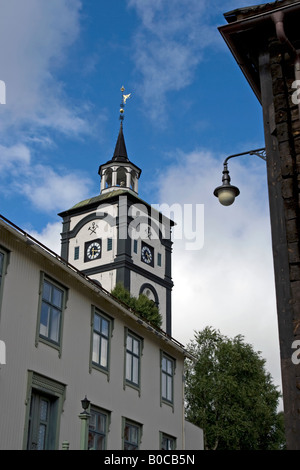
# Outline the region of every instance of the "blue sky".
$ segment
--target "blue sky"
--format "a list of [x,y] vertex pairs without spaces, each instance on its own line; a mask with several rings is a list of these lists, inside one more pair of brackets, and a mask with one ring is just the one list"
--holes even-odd
[[125,107],[124,133],[129,159],[143,170],[139,185],[139,196],[151,204],[201,204],[204,208],[204,246],[198,250],[187,250],[183,239],[174,244],[173,267],[173,336],[185,344],[193,338],[194,332],[209,325],[230,336],[241,334],[262,353],[275,382],[280,385],[278,341],[265,162],[256,157],[245,157],[232,161],[229,166],[233,184],[239,186],[241,193],[232,207],[221,207],[212,192],[221,183],[222,163],[226,156],[264,146],[262,115],[261,107],[219,33],[218,27],[226,23],[222,13],[251,4],[241,0],[171,0],[50,0],[0,0],[0,79],[6,83],[6,105],[0,105],[0,188],[1,214],[31,233],[53,249],[59,252],[60,234],[60,219],[57,214],[83,199],[99,194],[100,186],[98,166],[112,158],[119,128],[120,87],[124,85],[126,93],[132,94]]

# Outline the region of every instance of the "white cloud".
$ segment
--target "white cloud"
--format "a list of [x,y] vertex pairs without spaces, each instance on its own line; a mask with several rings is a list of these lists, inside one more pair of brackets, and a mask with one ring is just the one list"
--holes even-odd
[[15,181],[14,187],[22,194],[24,194],[38,210],[49,213],[64,208],[69,208],[79,201],[88,197],[88,193],[91,182],[89,178],[70,172],[58,173],[48,166],[36,165],[28,170],[24,178],[20,183]]
[[233,184],[238,186],[241,192],[233,205],[229,207],[221,206],[213,193],[215,187],[221,185],[222,161],[215,158],[209,152],[197,151],[187,155],[180,153],[176,161],[164,174],[159,182],[161,187],[160,196],[161,203],[204,204],[204,247],[200,250],[186,250],[186,240],[175,240],[173,247],[173,261],[172,268],[174,285],[172,299],[173,321],[173,336],[184,344],[193,339],[195,330],[200,330],[209,325],[220,330],[222,334],[232,337],[240,334],[245,337],[245,341],[253,345],[256,351],[260,351],[267,362],[266,367],[271,373],[276,385],[281,384],[276,306],[266,176],[265,163],[258,158],[242,162],[237,159],[231,161],[229,167]]
[[91,180],[85,175],[70,171],[63,168],[54,169],[49,166],[40,164],[33,164],[30,149],[23,144],[18,144],[10,147],[0,146],[0,177],[6,180],[6,184],[0,186],[0,192],[7,195],[12,194],[18,194],[26,197],[31,203],[34,208],[46,213],[51,213],[70,207],[79,201],[88,197]]
[[6,83],[6,105],[1,107],[1,131],[20,127],[25,122],[33,127],[47,126],[65,133],[71,133],[80,131],[87,132],[88,127],[80,115],[80,110],[69,104],[64,93],[63,83],[58,81],[55,77],[55,73],[58,67],[64,63],[67,49],[77,38],[80,30],[79,21],[79,16],[81,4],[80,0],[28,0],[24,1],[14,0],[7,1],[1,0],[0,5],[0,41],[2,45],[0,49],[1,79]]
[[29,234],[45,246],[53,251],[60,256],[60,234],[62,231],[62,226],[61,222],[56,222],[54,223],[48,223],[46,227],[40,232],[29,230],[28,231]]
[[21,144],[17,144],[10,147],[6,147],[0,144],[0,169],[3,173],[3,171],[12,170],[15,165],[23,164],[27,165],[30,163],[31,157],[30,150],[25,145]]
[[165,114],[166,94],[182,89],[192,82],[197,65],[202,61],[204,48],[220,40],[216,34],[216,25],[209,26],[207,20],[207,12],[213,12],[211,8],[207,9],[207,2],[203,0],[189,0],[188,5],[180,0],[167,1],[163,0],[129,0],[128,5],[135,9],[142,22],[134,38],[134,58],[137,70],[142,75],[142,84],[138,83],[137,88],[147,106],[147,112],[154,121],[159,121],[160,125],[165,121]]

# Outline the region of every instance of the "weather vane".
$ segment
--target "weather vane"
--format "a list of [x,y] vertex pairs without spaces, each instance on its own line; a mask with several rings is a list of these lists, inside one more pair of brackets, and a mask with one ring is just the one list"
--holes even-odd
[[122,101],[120,107],[120,120],[123,121],[124,117],[124,109],[127,99],[130,98],[131,94],[132,93],[125,95],[124,93],[125,89],[123,85],[121,88],[122,96]]

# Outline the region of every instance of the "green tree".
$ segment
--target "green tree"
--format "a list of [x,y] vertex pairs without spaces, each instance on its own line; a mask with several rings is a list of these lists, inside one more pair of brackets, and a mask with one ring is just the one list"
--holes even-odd
[[195,339],[190,342],[187,348],[196,360],[187,360],[185,379],[186,418],[191,422],[203,429],[205,438],[205,448],[212,450],[271,450],[282,449],[285,444],[282,413],[277,412],[280,393],[272,382],[271,375],[265,371],[265,360],[260,357],[260,353],[255,352],[250,344],[246,344],[240,335],[232,339],[221,335],[219,331],[207,327],[203,331],[195,333]]
[[113,296],[120,300],[130,308],[139,314],[143,318],[148,321],[154,326],[160,328],[162,323],[162,318],[156,305],[156,304],[145,295],[141,293],[138,298],[133,296],[131,296],[130,292],[126,289],[124,287],[121,283],[117,283],[115,287],[111,292]]

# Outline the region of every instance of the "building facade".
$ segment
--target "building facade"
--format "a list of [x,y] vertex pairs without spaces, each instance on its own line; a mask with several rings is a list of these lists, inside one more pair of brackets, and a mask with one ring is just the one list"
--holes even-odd
[[296,0],[279,0],[274,2],[242,8],[224,14],[227,24],[219,28],[224,39],[262,106],[267,164],[267,171],[272,238],[281,364],[284,408],[287,448],[291,450],[300,450],[300,365],[298,349],[300,338],[300,248],[299,244],[300,228],[299,179],[300,157],[300,109],[299,105],[300,67],[300,35],[299,31],[300,11],[300,2]]
[[[80,203],[61,214],[63,221],[61,257],[5,218],[0,218],[0,336],[2,352],[0,358],[0,449],[60,449],[64,446],[70,449],[125,450],[141,449],[148,450],[203,449],[203,431],[184,420],[184,361],[189,355],[182,345],[171,337],[171,222],[137,197],[137,183],[140,170],[127,159],[122,122],[113,159],[99,169],[102,178],[100,195]],[[158,329],[113,297],[109,292],[120,281],[135,296],[143,293],[157,304],[163,318],[163,329]],[[84,412],[81,402],[86,396],[87,404]]]

